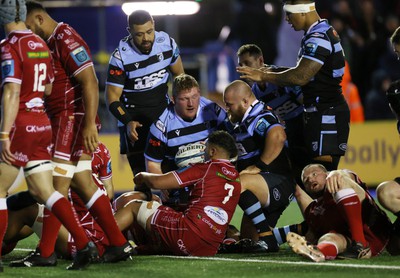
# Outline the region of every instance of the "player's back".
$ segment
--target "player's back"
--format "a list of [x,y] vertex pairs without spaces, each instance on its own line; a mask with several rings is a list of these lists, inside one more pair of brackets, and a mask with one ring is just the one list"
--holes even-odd
[[1,56],[3,72],[4,76],[2,82],[11,82],[21,84],[19,111],[24,113],[29,111],[36,112],[44,111],[43,101],[45,89],[45,85],[52,82],[54,78],[51,59],[50,52],[46,44],[41,38],[34,34],[29,30],[15,31],[10,33],[7,39],[2,42],[1,46],[2,56]]

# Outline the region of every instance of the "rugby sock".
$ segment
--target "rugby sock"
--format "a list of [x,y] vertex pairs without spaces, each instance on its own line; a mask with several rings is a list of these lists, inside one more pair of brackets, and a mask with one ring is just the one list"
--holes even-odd
[[364,235],[362,219],[362,211],[361,203],[354,189],[350,188],[339,190],[339,191],[335,193],[333,197],[335,201],[339,208],[343,210],[352,235],[352,239],[363,244],[364,246],[368,245]]
[[[0,225],[0,242],[3,243],[3,240],[7,229],[8,221],[8,215],[6,198],[0,198],[0,220],[1,218]],[[0,261],[1,259],[1,249],[0,247]]]
[[264,214],[260,203],[258,199],[250,190],[245,190],[247,191],[242,192],[240,196],[239,203],[240,208],[244,211],[245,215],[247,215],[255,226],[259,235],[260,239],[266,238],[268,236],[272,236],[272,232],[270,228],[266,218]]
[[97,190],[86,205],[86,206],[95,219],[101,227],[109,239],[110,245],[117,246],[121,246],[126,243],[126,239],[121,232],[118,227],[112,212],[111,206],[108,197],[102,193],[101,189],[97,189]]
[[83,228],[77,220],[71,205],[63,195],[57,191],[55,191],[46,202],[46,209],[44,211],[43,227],[42,234],[39,244],[39,248],[42,256],[47,257],[51,256],[54,251],[56,241],[61,224],[62,223],[71,234],[74,239],[74,242],[78,250],[85,248],[89,241]]
[[318,243],[317,247],[324,255],[326,260],[332,260],[336,258],[338,254],[338,250],[336,245],[334,243],[326,241],[325,241]]
[[307,231],[308,227],[305,221],[301,222],[303,223],[297,224],[288,225],[281,227],[272,229],[273,235],[270,236],[274,237],[278,244],[278,245],[282,245],[282,244],[287,242],[286,237],[289,232],[293,232],[298,234],[304,236]]

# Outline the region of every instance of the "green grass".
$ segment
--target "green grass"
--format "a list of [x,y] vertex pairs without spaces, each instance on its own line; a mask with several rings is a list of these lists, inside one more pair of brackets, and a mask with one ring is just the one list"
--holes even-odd
[[[272,254],[234,254],[203,258],[195,257],[147,256],[134,257],[133,260],[114,264],[102,264],[89,266],[87,270],[74,272],[66,271],[65,267],[71,262],[59,259],[57,267],[47,268],[11,268],[7,267],[8,262],[23,256],[28,252],[20,249],[32,249],[36,246],[37,238],[33,236],[19,243],[16,250],[3,258],[4,266],[4,273],[0,273],[0,277],[65,277],[69,276],[94,277],[98,278],[107,277],[171,277],[175,278],[182,277],[186,278],[205,277],[209,278],[238,277],[272,277],[276,278],[285,277],[307,278],[318,277],[328,278],[333,277],[337,278],[346,277],[359,278],[374,277],[399,277],[400,271],[399,257],[392,257],[385,252],[381,256],[367,260],[338,260],[322,263],[312,263],[293,253],[287,245],[283,245],[280,252]],[[284,213],[278,224],[284,225],[300,221],[301,217],[297,204],[293,202]],[[237,211],[232,223],[238,227],[241,211]]]

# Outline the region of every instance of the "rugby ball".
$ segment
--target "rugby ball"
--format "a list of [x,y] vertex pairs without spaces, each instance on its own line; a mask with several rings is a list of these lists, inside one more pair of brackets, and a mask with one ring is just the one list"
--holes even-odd
[[175,163],[179,169],[187,166],[190,164],[201,163],[205,161],[205,145],[201,143],[197,142],[198,143],[193,143],[185,145],[179,147],[178,151],[175,156]]

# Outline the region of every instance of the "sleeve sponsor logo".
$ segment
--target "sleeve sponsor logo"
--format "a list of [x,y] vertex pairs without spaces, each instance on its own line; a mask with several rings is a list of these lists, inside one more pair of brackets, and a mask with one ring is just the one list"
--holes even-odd
[[259,135],[264,136],[265,133],[267,129],[270,125],[264,118],[260,118],[262,119],[259,119],[256,125],[255,131],[259,134]]
[[77,66],[81,66],[83,64],[88,61],[90,61],[90,58],[86,50],[83,46],[80,46],[80,47],[72,51],[70,54],[73,59],[77,65]]
[[2,79],[5,79],[6,77],[13,76],[14,74],[14,60],[6,60],[1,63],[1,71]]
[[163,134],[165,131],[165,124],[159,120],[158,120],[155,125],[156,125],[156,126]]
[[149,142],[150,145],[154,147],[160,147],[161,145],[161,141],[157,140],[150,139]]
[[109,72],[110,75],[113,76],[119,76],[123,74],[123,70],[114,69],[110,69]]
[[312,56],[314,56],[318,46],[316,43],[310,42],[305,45],[305,54]]
[[112,55],[113,57],[119,60],[121,60],[121,56],[119,51],[117,48],[117,51],[116,49]]

